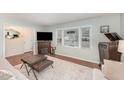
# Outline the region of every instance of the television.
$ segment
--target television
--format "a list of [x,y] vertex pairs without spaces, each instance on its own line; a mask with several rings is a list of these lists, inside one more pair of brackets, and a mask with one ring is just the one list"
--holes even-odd
[[52,39],[52,32],[37,32],[37,39],[38,41],[42,40],[47,41],[51,41]]

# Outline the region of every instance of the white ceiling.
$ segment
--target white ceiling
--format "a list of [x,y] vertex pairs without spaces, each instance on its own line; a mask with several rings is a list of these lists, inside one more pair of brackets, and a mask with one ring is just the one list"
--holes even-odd
[[22,20],[39,25],[45,25],[45,26],[58,24],[63,23],[74,21],[82,19],[85,19],[99,16],[108,15],[110,14],[104,13],[7,13],[5,14],[0,14],[0,15],[11,19]]

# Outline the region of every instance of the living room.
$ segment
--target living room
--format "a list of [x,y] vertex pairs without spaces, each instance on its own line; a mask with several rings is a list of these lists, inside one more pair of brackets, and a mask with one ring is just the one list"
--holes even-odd
[[124,71],[124,20],[124,0],[0,0],[0,93],[24,93],[22,92],[30,93],[37,93],[41,92],[50,93],[52,92],[57,93],[97,93],[101,92],[104,93],[108,92],[113,93],[124,93],[123,85],[124,75],[123,71]]
[[[1,65],[6,65],[4,68],[10,70],[6,73],[16,74],[16,78],[13,79],[27,79],[36,80],[34,79],[43,80],[52,80],[50,79],[57,80],[86,80],[99,79],[97,80],[106,79],[124,79],[122,73],[120,72],[121,76],[118,75],[113,77],[110,75],[107,76],[107,78],[103,75],[100,69],[102,69],[100,59],[100,51],[98,46],[100,42],[111,42],[111,40],[104,35],[107,33],[116,33],[122,38],[124,38],[123,30],[124,18],[124,14],[120,13],[108,13],[110,14],[104,13],[62,13],[36,13],[26,14],[21,13],[19,14],[13,13],[8,14],[0,14],[1,21],[0,46],[0,53],[2,60]],[[25,63],[26,60],[30,61],[35,60],[35,61],[40,60],[40,62],[45,60],[46,64],[38,70],[31,66],[31,64]],[[121,65],[124,60],[123,53],[114,61],[118,61]],[[43,56],[41,61],[41,56],[39,59],[39,54]],[[111,60],[108,58],[110,60],[104,60],[109,62]],[[93,73],[98,74],[94,76]],[[100,71],[100,77],[98,76]],[[7,67],[6,62],[9,66]],[[113,63],[114,66],[114,62]]]

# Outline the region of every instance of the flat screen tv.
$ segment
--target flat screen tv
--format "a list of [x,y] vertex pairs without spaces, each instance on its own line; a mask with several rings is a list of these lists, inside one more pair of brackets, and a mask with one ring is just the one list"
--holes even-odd
[[44,40],[48,41],[51,41],[52,39],[52,32],[37,32],[37,39],[38,41],[42,40],[46,41]]

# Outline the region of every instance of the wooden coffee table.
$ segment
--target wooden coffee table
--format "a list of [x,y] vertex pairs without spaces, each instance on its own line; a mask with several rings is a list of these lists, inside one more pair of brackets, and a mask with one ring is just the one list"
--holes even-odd
[[[39,72],[43,70],[46,68],[51,65],[53,69],[52,63],[53,64],[53,61],[50,60],[47,60],[47,57],[43,56],[43,55],[35,55],[27,58],[26,57],[24,57],[21,60],[23,62],[23,64],[20,69],[22,68],[23,65],[25,65],[25,68],[26,68],[27,73],[29,75],[29,73],[32,70],[33,73],[37,81],[38,79],[35,73],[35,71]],[[30,67],[30,70],[28,71],[27,65]],[[34,70],[35,70],[35,71]]]

